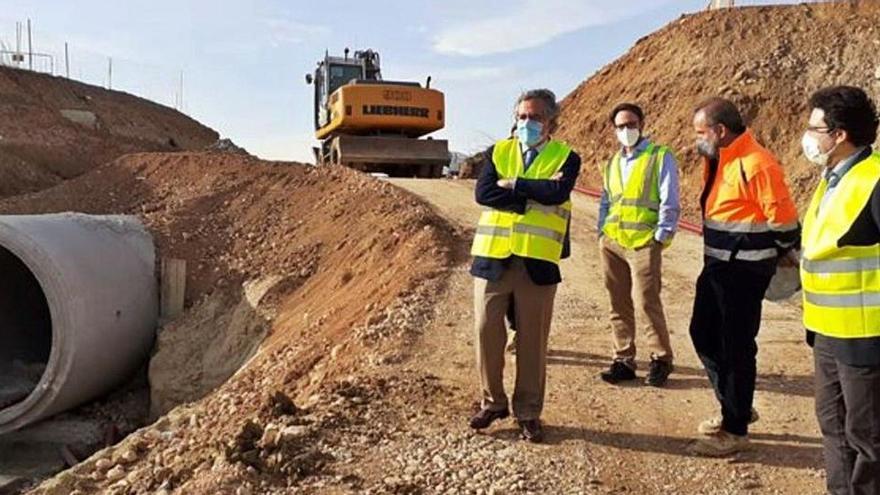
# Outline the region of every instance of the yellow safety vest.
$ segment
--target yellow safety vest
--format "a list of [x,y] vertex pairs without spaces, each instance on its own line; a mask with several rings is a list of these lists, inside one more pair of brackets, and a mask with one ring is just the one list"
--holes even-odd
[[[560,259],[571,213],[571,200],[559,205],[545,205],[528,199],[525,214],[486,208],[481,214],[471,250],[471,255],[504,260],[512,255],[558,263]],[[549,141],[525,172],[520,144],[516,138],[499,141],[495,144],[492,159],[498,176],[505,179],[519,178],[528,179],[549,179],[559,172],[571,152],[571,148],[558,141]]]
[[626,249],[636,249],[646,245],[652,241],[659,222],[660,195],[658,181],[660,165],[668,151],[667,147],[650,144],[637,160],[626,184],[624,184],[621,163],[621,155],[619,151],[607,164],[603,175],[605,191],[610,204],[610,208],[603,225],[603,234]]
[[839,241],[850,229],[869,201],[873,191],[880,180],[880,154],[876,153],[855,165],[843,176],[826,203],[819,207],[827,188],[827,181],[823,178],[814,194],[803,223],[801,274],[803,290],[804,324],[807,329],[826,336],[845,339],[880,336],[880,243],[867,246],[838,246]]

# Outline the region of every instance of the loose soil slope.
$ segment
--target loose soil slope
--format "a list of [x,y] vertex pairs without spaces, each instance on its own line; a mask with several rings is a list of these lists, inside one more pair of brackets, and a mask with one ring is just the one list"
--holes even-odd
[[736,101],[760,140],[781,159],[799,206],[803,209],[819,174],[802,156],[799,142],[808,116],[807,99],[812,92],[827,85],[848,84],[865,88],[876,100],[880,100],[880,2],[865,1],[766,7],[748,7],[707,12],[686,16],[637,42],[629,52],[585,81],[564,100],[559,136],[573,145],[585,160],[582,183],[596,188],[600,183],[599,169],[617,146],[607,116],[618,102],[635,101],[647,111],[647,132],[657,141],[673,147],[681,162],[683,197],[686,217],[699,218],[697,201],[702,172],[693,150],[692,118],[694,106],[705,97],[719,95]]
[[[140,216],[154,235],[161,256],[187,259],[187,313],[161,329],[150,372],[155,413],[162,413],[183,402],[196,400],[223,384],[204,400],[177,409],[148,431],[131,436],[117,450],[105,452],[47,483],[41,493],[95,493],[114,485],[121,492],[148,493],[165,486],[181,493],[231,493],[245,481],[283,487],[324,464],[324,456],[312,439],[326,429],[328,419],[305,418],[292,403],[321,403],[321,388],[348,386],[330,384],[353,372],[364,378],[378,364],[396,359],[430,314],[429,295],[442,290],[443,274],[451,262],[452,230],[421,202],[383,182],[346,169],[317,169],[293,164],[271,163],[236,154],[218,153],[130,154],[93,172],[45,191],[0,202],[0,213],[41,213],[70,210],[92,213],[126,213]],[[307,425],[313,428],[292,439],[271,438],[256,448],[252,431]],[[240,364],[250,362],[230,380]]]
[[203,149],[218,139],[217,133],[173,109],[118,91],[111,91],[72,80],[0,66],[0,197],[40,190],[81,174],[127,153],[142,151],[170,151]]

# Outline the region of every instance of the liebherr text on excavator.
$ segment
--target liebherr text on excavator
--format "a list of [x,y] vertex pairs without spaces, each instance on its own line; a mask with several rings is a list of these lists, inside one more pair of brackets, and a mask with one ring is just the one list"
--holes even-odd
[[314,119],[317,139],[322,143],[315,149],[316,163],[344,165],[369,173],[383,173],[393,177],[440,177],[444,166],[450,162],[447,141],[423,137],[444,127],[444,93],[430,87],[430,77],[423,88],[418,82],[387,81],[382,79],[379,54],[372,50],[357,51],[351,57],[347,48],[343,57],[326,56],[318,64],[314,73],[306,76],[307,83],[314,85]]

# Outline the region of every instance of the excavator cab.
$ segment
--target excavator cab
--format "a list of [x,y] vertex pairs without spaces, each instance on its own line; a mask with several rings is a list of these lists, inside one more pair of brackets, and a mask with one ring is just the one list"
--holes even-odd
[[323,61],[319,62],[314,74],[307,74],[306,79],[308,84],[314,84],[315,112],[315,126],[316,130],[328,125],[330,121],[329,96],[342,86],[353,81],[363,81],[368,80],[377,81],[381,80],[380,61],[379,54],[372,50],[356,51],[353,57],[349,57],[349,49],[345,48],[344,57],[334,57],[326,53]]
[[444,93],[415,82],[387,81],[382,79],[379,53],[369,49],[355,52],[353,57],[347,48],[343,57],[330,56],[328,52],[317,65],[315,72],[306,76],[306,82],[314,85],[314,119],[316,136],[321,142],[321,147],[315,149],[316,164],[340,164],[370,173],[383,173],[393,177],[439,177],[443,168],[449,161],[447,142],[443,140],[417,139],[444,127]]

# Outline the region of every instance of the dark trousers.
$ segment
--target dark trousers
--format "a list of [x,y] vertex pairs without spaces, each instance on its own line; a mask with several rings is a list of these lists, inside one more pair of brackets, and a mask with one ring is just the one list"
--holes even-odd
[[759,331],[763,297],[772,275],[765,270],[754,270],[743,261],[728,262],[707,262],[697,281],[693,312],[690,327],[690,333],[695,349],[703,364],[721,407],[723,430],[736,435],[747,435],[755,387],[757,345],[755,340]]
[[823,438],[828,492],[834,495],[880,495],[880,366],[858,367],[847,365],[836,359],[826,339],[817,337],[814,347],[816,402],[816,412]]

